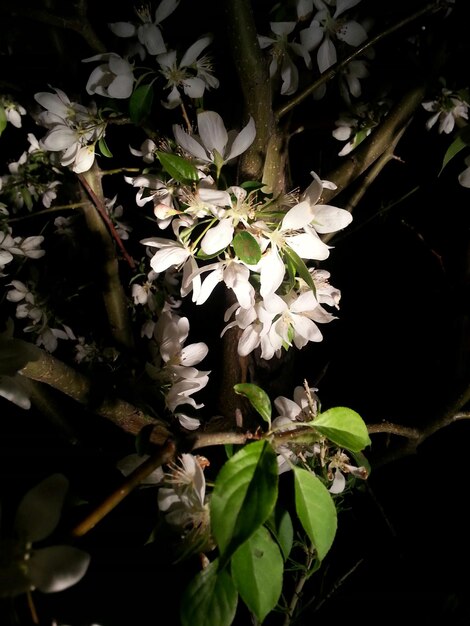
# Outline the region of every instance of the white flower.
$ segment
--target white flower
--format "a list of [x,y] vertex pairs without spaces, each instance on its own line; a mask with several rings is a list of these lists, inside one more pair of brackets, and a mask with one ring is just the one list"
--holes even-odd
[[247,124],[238,134],[232,131],[228,133],[220,115],[213,111],[205,111],[197,115],[198,129],[199,135],[191,135],[186,132],[178,125],[173,126],[174,133],[177,143],[187,152],[203,163],[214,163],[219,171],[224,164],[239,156],[253,143],[256,133],[254,121],[251,116]]
[[455,93],[448,89],[442,88],[440,96],[436,100],[423,102],[422,105],[425,110],[433,113],[426,123],[426,127],[429,131],[439,120],[438,132],[447,134],[451,133],[454,128],[456,120],[461,119],[468,120],[468,112],[469,104],[457,93]]
[[331,459],[328,465],[328,477],[332,482],[329,488],[330,493],[334,494],[338,494],[343,492],[346,486],[346,478],[343,474],[350,473],[355,477],[363,480],[368,477],[368,470],[364,467],[359,467],[351,465],[349,457],[341,450],[338,450]]
[[[269,339],[276,353],[283,347],[287,348],[293,344],[300,350],[309,342],[322,342],[322,335],[314,320],[316,310],[319,305],[317,300],[311,290],[303,292],[299,295],[293,290],[286,295],[281,297],[275,294],[271,294],[265,300],[265,308],[276,315],[269,332]],[[320,321],[330,321],[335,318],[331,315],[329,319],[323,319]]]
[[39,142],[40,147],[45,150],[55,152],[61,152],[60,161],[63,166],[71,166],[73,171],[77,173],[82,173],[89,170],[93,164],[95,156],[94,147],[96,142],[104,136],[106,127],[106,122],[99,118],[94,106],[89,108],[70,101],[66,94],[59,89],[55,89],[55,94],[44,92],[36,93],[34,97],[38,103],[47,110],[38,115],[38,122],[49,128],[48,134]]
[[311,68],[311,61],[309,51],[301,44],[288,41],[288,36],[292,33],[296,26],[296,22],[271,22],[270,27],[276,38],[262,36],[258,36],[259,45],[263,49],[271,47],[271,60],[269,70],[271,79],[279,72],[282,82],[280,91],[282,95],[291,95],[297,91],[298,85],[298,70],[291,57],[289,52],[293,51],[296,55],[303,57],[307,67]]
[[222,331],[221,336],[230,328],[237,327],[243,331],[240,336],[238,343],[237,351],[240,356],[246,356],[260,346],[261,348],[261,357],[266,360],[270,360],[274,356],[275,350],[270,341],[269,334],[276,312],[266,310],[263,301],[259,301],[249,308],[243,308],[236,303],[227,309],[223,320],[227,322],[234,314],[234,320],[226,325]]
[[129,97],[132,93],[134,81],[133,70],[133,66],[125,59],[115,53],[106,53],[93,56],[82,60],[83,62],[102,61],[107,62],[100,65],[93,70],[87,82],[86,87],[87,93],[91,95],[95,93],[102,96],[118,99],[124,99]]
[[159,226],[162,230],[167,228],[174,216],[180,213],[178,208],[177,199],[179,195],[179,188],[176,183],[172,180],[166,182],[162,180],[155,175],[149,174],[145,174],[132,178],[125,179],[135,187],[138,187],[136,198],[137,205],[141,207],[149,202],[153,202],[154,212]]
[[300,40],[305,49],[310,52],[318,47],[317,56],[317,62],[320,73],[324,72],[337,62],[336,48],[332,40],[334,38],[356,47],[367,39],[367,33],[363,26],[356,21],[341,17],[345,11],[359,3],[360,0],[338,0],[333,15],[331,11],[335,7],[329,7],[323,0],[315,0],[315,6],[320,9],[314,16],[310,26],[300,32]]
[[203,469],[209,462],[203,457],[186,453],[180,456],[179,463],[171,463],[170,470],[165,476],[165,486],[160,487],[158,491],[158,507],[165,515],[166,521],[181,532],[182,537],[189,536],[194,544],[198,545],[199,552],[204,549],[200,542],[208,543],[210,538],[209,506],[206,500],[206,483]]
[[177,54],[174,50],[157,55],[157,61],[160,66],[160,72],[167,81],[166,87],[170,90],[167,101],[163,103],[166,108],[172,109],[178,106],[182,103],[180,91],[181,89],[189,98],[196,99],[202,98],[206,88],[217,88],[219,83],[217,79],[212,75],[210,62],[206,57],[198,58],[201,53],[212,41],[212,36],[206,36],[198,40],[189,47],[178,64],[177,59]]
[[85,552],[72,546],[56,545],[38,548],[33,547],[35,543],[44,541],[55,529],[60,519],[61,512],[68,488],[68,480],[62,474],[54,474],[45,479],[25,494],[18,507],[14,521],[15,539],[12,545],[10,559],[7,551],[2,550],[2,564],[0,568],[0,596],[14,596],[37,588],[44,593],[58,592],[67,589],[78,582],[86,573],[91,557]]
[[[316,395],[317,388],[309,388],[308,395],[304,387],[298,386],[294,389],[293,400],[283,396],[279,396],[274,400],[274,404],[278,412],[278,416],[273,421],[271,426],[272,432],[281,431],[292,430],[298,427],[299,422],[307,422],[313,420],[317,413],[319,401]],[[278,457],[277,456],[279,474],[291,469],[292,464],[298,463],[298,457],[296,453],[288,443],[277,447]],[[316,450],[310,451],[303,451],[304,456],[312,456]]]
[[26,109],[21,105],[13,100],[12,98],[4,96],[0,96],[0,108],[3,108],[7,122],[8,122],[17,128],[21,128],[22,124],[21,116],[26,115]]
[[154,20],[151,19],[149,9],[147,5],[141,5],[137,12],[143,23],[137,26],[128,22],[120,22],[110,23],[109,26],[112,32],[119,37],[128,38],[133,37],[137,35],[139,41],[150,55],[157,55],[166,52],[166,47],[159,26],[178,6],[180,0],[162,0],[159,4],[154,15]]
[[144,140],[141,146],[140,150],[129,147],[131,153],[135,156],[142,157],[145,163],[153,163],[155,160],[155,153],[157,149],[157,146],[154,141],[148,138],[149,139]]
[[160,354],[164,363],[162,375],[168,378],[171,386],[165,397],[166,406],[173,413],[178,406],[186,404],[200,409],[203,404],[197,404],[191,396],[207,385],[209,372],[202,372],[193,367],[203,360],[207,354],[208,348],[206,344],[201,342],[182,347],[189,333],[189,322],[187,318],[178,316],[168,311],[163,311],[155,327],[155,337],[159,345]]
[[[196,274],[209,273],[201,286],[198,297],[195,302],[199,305],[204,303],[209,297],[217,284],[223,281],[229,289],[233,290],[238,302],[242,308],[247,309],[254,305],[255,297],[255,290],[249,281],[250,273],[249,269],[237,259],[226,259],[216,263],[210,264],[199,269]],[[191,275],[191,281],[195,276]]]

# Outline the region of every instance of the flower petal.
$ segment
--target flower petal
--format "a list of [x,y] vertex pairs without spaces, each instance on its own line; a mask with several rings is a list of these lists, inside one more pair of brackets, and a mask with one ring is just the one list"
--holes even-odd
[[228,154],[225,158],[226,162],[227,161],[238,156],[248,149],[248,148],[253,142],[255,138],[256,134],[256,129],[254,119],[250,116],[249,122],[247,124],[236,137],[231,146]]
[[228,135],[222,118],[219,114],[213,111],[205,111],[197,115],[198,127],[199,134],[203,144],[210,153],[216,150],[220,155],[224,155],[228,139]]
[[233,223],[231,218],[227,218],[222,220],[215,226],[206,233],[201,242],[201,248],[206,255],[211,255],[224,249],[232,242],[234,230]]
[[335,232],[344,228],[352,222],[352,214],[347,210],[327,205],[316,205],[314,208],[314,219],[313,226],[318,233],[322,234]]

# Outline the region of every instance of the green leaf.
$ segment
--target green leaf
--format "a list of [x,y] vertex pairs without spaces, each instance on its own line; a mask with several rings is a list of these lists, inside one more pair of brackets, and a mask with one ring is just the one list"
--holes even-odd
[[259,245],[255,238],[251,234],[246,231],[241,231],[236,234],[232,242],[233,249],[240,260],[249,265],[256,265],[261,258],[261,250]]
[[112,158],[114,156],[113,155],[108,147],[104,137],[101,137],[98,142],[98,147],[102,155],[108,158]]
[[454,140],[448,148],[444,156],[442,166],[439,175],[440,175],[449,162],[463,149],[467,147],[467,143],[464,140],[460,134],[459,134]]
[[197,170],[194,165],[182,157],[181,156],[165,152],[157,151],[157,155],[162,166],[167,173],[175,180],[179,182],[194,182],[198,180],[198,175]]
[[287,560],[292,548],[294,533],[292,521],[291,517],[288,511],[280,507],[278,503],[266,523],[266,525],[271,532],[280,547],[284,560]]
[[219,548],[221,559],[221,566],[225,565],[236,549],[245,541],[266,521],[274,507],[278,491],[278,468],[276,454],[268,441],[258,441],[246,445],[225,463],[217,477],[210,502],[212,531]]
[[234,620],[238,599],[238,594],[233,581],[227,570],[218,568],[218,561],[216,560],[199,573],[190,583],[183,594],[180,613],[182,626],[230,626]]
[[4,108],[1,104],[0,107],[0,135],[2,134],[5,129],[7,125],[7,120],[6,113]]
[[243,543],[233,555],[231,563],[232,576],[241,598],[260,623],[264,620],[267,615],[274,609],[278,602],[282,591],[283,575],[283,559],[279,548],[266,528],[261,526],[247,541]]
[[266,184],[258,181],[243,181],[240,186],[244,189],[248,191],[251,191],[260,189],[264,187],[265,185]]
[[150,113],[153,102],[153,88],[152,84],[147,84],[145,85],[141,85],[136,88],[132,94],[129,101],[129,112],[131,120],[135,125],[140,125]]
[[270,426],[272,409],[269,397],[263,389],[252,383],[242,383],[234,385],[234,389],[237,394],[245,396],[253,407]]
[[312,276],[309,271],[303,260],[293,249],[286,245],[282,249],[285,256],[287,256],[292,263],[296,270],[300,278],[302,278],[312,290],[315,296],[316,294],[316,290],[314,282]]
[[320,479],[311,472],[295,466],[293,467],[295,482],[295,502],[297,515],[316,551],[318,559],[322,561],[331,547],[336,533],[337,525],[337,512],[331,495]]
[[362,450],[371,443],[366,425],[360,415],[351,409],[344,407],[334,407],[318,415],[310,424],[320,433],[337,445],[352,451],[357,452]]

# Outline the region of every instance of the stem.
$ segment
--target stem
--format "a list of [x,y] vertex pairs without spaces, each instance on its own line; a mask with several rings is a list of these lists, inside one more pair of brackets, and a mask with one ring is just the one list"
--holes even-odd
[[171,441],[167,441],[165,445],[154,453],[128,476],[120,486],[114,491],[78,524],[71,532],[72,537],[76,538],[81,537],[91,530],[144,480],[148,476],[157,468],[169,462],[174,458],[176,450],[175,444]]
[[289,626],[291,622],[295,610],[300,599],[303,588],[309,577],[309,572],[312,566],[315,554],[315,550],[311,544],[306,551],[306,562],[304,570],[300,577],[298,578],[288,610],[283,623],[283,626]]
[[[96,208],[110,231],[112,236],[116,242],[129,266],[133,269],[135,269],[135,263],[134,261],[127,252],[121,239],[115,228],[113,223],[108,214],[106,208],[103,198],[98,195],[97,194],[92,186],[87,179],[86,175],[82,174],[77,174],[78,177],[81,183],[86,190]],[[101,178],[103,174],[99,171],[99,177]]]

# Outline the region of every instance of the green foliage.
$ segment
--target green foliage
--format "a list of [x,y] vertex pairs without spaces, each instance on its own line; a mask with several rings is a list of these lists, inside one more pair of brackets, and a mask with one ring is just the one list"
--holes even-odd
[[7,125],[7,120],[6,113],[4,108],[1,104],[0,107],[0,135],[2,134],[5,129]]
[[288,259],[288,271],[291,265],[293,266],[297,272],[300,278],[302,278],[313,292],[316,296],[316,290],[314,282],[312,277],[304,261],[293,249],[286,245],[282,249],[285,257]]
[[282,508],[278,502],[273,512],[265,524],[277,542],[281,550],[284,560],[287,560],[292,548],[293,543],[294,531],[291,517],[288,511]]
[[259,245],[255,238],[251,234],[246,231],[242,231],[236,234],[232,242],[233,249],[240,260],[249,265],[255,265],[261,260],[261,250]]
[[114,156],[113,155],[108,146],[104,137],[101,137],[98,142],[98,147],[102,155],[108,158],[112,158]]
[[441,174],[444,169],[452,159],[464,149],[470,146],[470,129],[466,127],[459,131],[445,153],[441,169],[439,175]]
[[310,423],[319,432],[338,446],[343,447],[354,452],[358,452],[362,450],[370,444],[370,440],[366,424],[357,412],[345,407],[334,407],[320,414]]
[[230,626],[235,616],[238,598],[237,591],[230,575],[227,570],[219,567],[219,561],[215,560],[199,573],[191,582],[184,592],[181,605],[181,618],[182,626]]
[[266,422],[270,425],[271,423],[271,415],[272,411],[271,402],[267,393],[263,389],[256,385],[251,383],[239,383],[234,386],[234,389],[237,394],[245,396],[250,402],[253,407]]
[[129,101],[129,112],[131,120],[134,124],[139,125],[149,116],[152,107],[154,94],[152,84],[145,84],[137,87],[132,94]]
[[309,471],[295,466],[293,468],[295,483],[295,502],[297,515],[303,527],[314,547],[319,561],[323,560],[331,547],[336,533],[337,525],[337,511],[331,495],[319,478]]
[[232,575],[241,598],[260,623],[276,605],[281,595],[283,579],[283,559],[278,545],[272,538],[268,530],[262,526],[244,543],[237,549],[232,558]]
[[188,161],[181,156],[164,152],[158,151],[157,156],[164,170],[175,180],[179,182],[195,182],[198,178],[197,169]]
[[255,532],[267,519],[273,510],[278,494],[278,466],[275,452],[269,443],[264,440],[248,444],[227,461],[217,476],[210,504],[212,531],[220,551],[221,566],[225,566],[235,550]]

